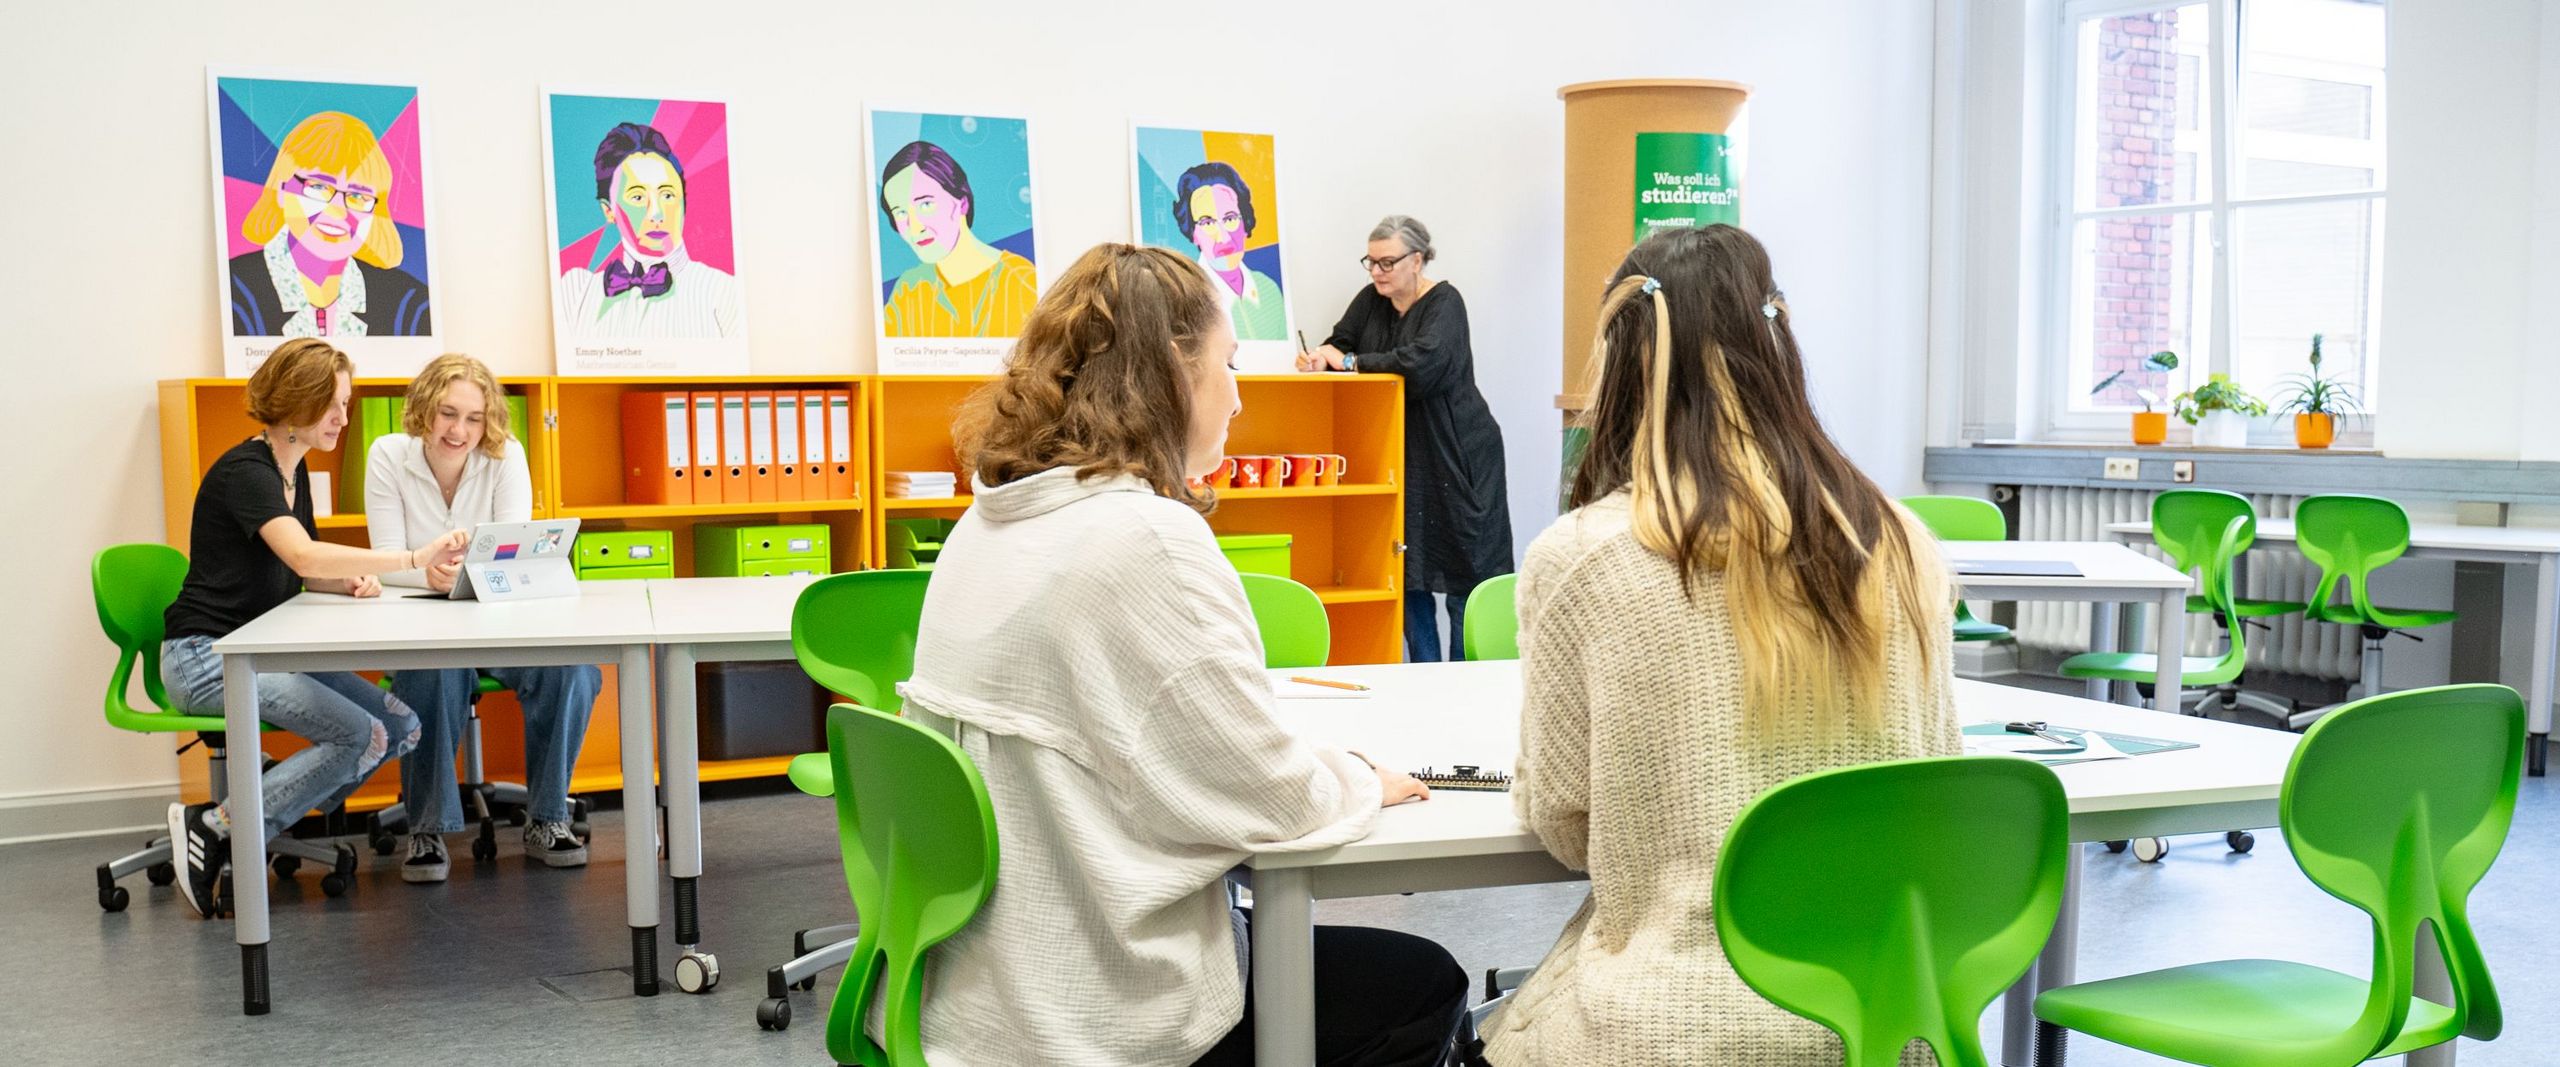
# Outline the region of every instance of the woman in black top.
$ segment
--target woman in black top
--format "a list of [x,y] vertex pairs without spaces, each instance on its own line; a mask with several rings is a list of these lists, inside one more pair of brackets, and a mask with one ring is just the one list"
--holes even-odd
[[1513,546],[1506,500],[1505,463],[1500,430],[1475,383],[1467,314],[1456,287],[1424,276],[1423,267],[1437,257],[1426,227],[1408,216],[1390,215],[1373,228],[1362,264],[1372,284],[1359,292],[1321,347],[1300,357],[1298,369],[1393,373],[1406,378],[1406,649],[1410,662],[1442,659],[1433,593],[1446,594],[1450,658],[1462,658],[1465,599],[1481,580],[1513,571]]
[[[348,357],[324,341],[307,338],[285,342],[254,373],[246,389],[250,415],[267,428],[219,457],[199,486],[192,517],[190,567],[180,593],[166,612],[160,671],[166,691],[178,710],[220,716],[224,706],[222,662],[212,643],[306,589],[367,598],[381,594],[377,575],[459,560],[467,544],[466,531],[453,530],[420,549],[402,552],[371,551],[317,540],[305,453],[335,448],[347,421],[352,365]],[[312,746],[287,757],[263,775],[264,833],[271,840],[313,808],[335,807],[384,761],[414,745],[419,723],[409,710],[352,672],[263,673],[258,676],[259,715],[266,724],[303,736]],[[171,804],[168,819],[182,896],[201,914],[211,913],[212,888],[228,857],[229,817],[221,806]]]

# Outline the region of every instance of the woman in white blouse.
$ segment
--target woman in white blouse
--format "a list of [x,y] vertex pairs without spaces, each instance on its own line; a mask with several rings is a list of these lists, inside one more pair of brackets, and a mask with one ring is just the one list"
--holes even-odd
[[[577,867],[587,863],[587,846],[571,829],[567,787],[602,680],[596,666],[412,670],[397,673],[392,692],[417,711],[422,722],[420,742],[402,761],[402,794],[412,836],[401,873],[405,882],[444,882],[450,861],[441,835],[463,829],[454,758],[480,672],[489,674],[513,690],[523,708],[530,813],[524,839],[527,855],[551,867]],[[529,521],[532,503],[528,465],[521,445],[511,439],[504,394],[488,368],[466,355],[445,355],[429,363],[410,384],[402,421],[404,432],[376,438],[367,457],[366,519],[374,549],[396,550],[431,539],[442,531],[485,523]],[[384,583],[449,591],[459,564],[386,575]]]
[[[945,721],[984,774],[995,813],[1002,864],[991,899],[969,927],[928,955],[922,1041],[935,1063],[1149,1066],[1252,1063],[1246,916],[1230,910],[1222,876],[1252,854],[1333,848],[1368,835],[1381,807],[1428,796],[1411,777],[1298,739],[1277,723],[1257,630],[1240,583],[1203,518],[1215,501],[1189,483],[1217,467],[1239,402],[1231,361],[1237,343],[1208,276],[1190,259],[1166,250],[1107,243],[1080,257],[1033,308],[1004,375],[965,405],[956,428],[962,461],[974,470],[975,504],[945,541],[924,605],[907,708]],[[1465,1001],[1464,974],[1438,944],[1392,931],[1318,926],[1313,937],[1320,1063],[1434,1066],[1446,1051]]]

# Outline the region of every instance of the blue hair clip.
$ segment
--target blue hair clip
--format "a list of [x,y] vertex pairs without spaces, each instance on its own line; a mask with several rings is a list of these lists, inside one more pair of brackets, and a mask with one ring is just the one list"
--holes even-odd
[[1641,284],[1641,291],[1647,295],[1651,295],[1657,293],[1661,287],[1657,279],[1648,276],[1644,278]]
[[1773,321],[1778,318],[1780,311],[1777,301],[1779,297],[1773,296],[1764,302],[1762,310],[1765,318]]

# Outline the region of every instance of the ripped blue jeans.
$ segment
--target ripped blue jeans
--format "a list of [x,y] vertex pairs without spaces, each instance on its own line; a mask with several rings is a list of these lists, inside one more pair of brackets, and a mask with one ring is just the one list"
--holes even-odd
[[[352,672],[261,673],[257,676],[259,715],[265,724],[303,737],[311,746],[287,757],[264,774],[262,791],[267,839],[272,841],[309,811],[335,809],[383,763],[409,752],[419,740],[419,720],[404,703]],[[177,711],[219,717],[225,712],[222,657],[212,652],[213,637],[191,636],[163,641],[160,671],[166,691]],[[258,758],[256,744],[233,740],[231,758]]]

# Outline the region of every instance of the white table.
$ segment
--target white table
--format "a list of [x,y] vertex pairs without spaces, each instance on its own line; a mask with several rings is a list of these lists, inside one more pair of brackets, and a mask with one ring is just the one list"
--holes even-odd
[[799,595],[817,576],[654,579],[647,581],[652,641],[658,648],[657,700],[668,813],[668,861],[673,880],[679,986],[690,992],[706,992],[717,984],[717,955],[702,950],[696,893],[702,869],[696,663],[789,660],[795,658],[790,642],[791,613]]
[[[2052,541],[1951,541],[1938,544],[1951,567],[1959,563],[2064,562],[2077,567],[2079,576],[1955,575],[1955,580],[1967,599],[2010,601],[2087,601],[2092,603],[2092,651],[2110,651],[2116,647],[2117,614],[2108,605],[2149,602],[2157,605],[2154,622],[2158,666],[2155,678],[2154,707],[2167,710],[2179,709],[2186,627],[2186,599],[2194,584],[2186,574],[2120,543]],[[2103,700],[2107,682],[2093,679],[2088,695]]]
[[[2410,547],[2404,557],[2490,563],[2534,568],[2534,629],[2528,690],[2529,738],[2527,748],[2528,774],[2543,776],[2557,679],[2560,674],[2560,529],[2412,524]],[[2290,545],[2297,537],[2292,519],[2259,519],[2255,536],[2257,543],[2279,542]],[[2151,523],[2131,522],[2107,525],[2105,532],[2123,542],[2150,542]]]
[[[1387,810],[1369,838],[1328,851],[1259,856],[1247,864],[1254,870],[1253,974],[1256,1061],[1271,1067],[1313,1064],[1312,915],[1314,899],[1578,880],[1584,877],[1559,865],[1514,817],[1509,794],[1441,791],[1432,799]],[[2032,720],[2199,743],[2200,748],[2057,768],[2071,805],[2070,838],[2075,843],[2275,826],[2281,781],[2298,737],[2284,732],[1959,680],[1958,713],[1965,722]],[[1360,666],[1277,672],[1355,681],[1372,686],[1368,699],[1280,701],[1281,721],[1310,740],[1359,749],[1384,763],[1406,769],[1466,762],[1507,771],[1516,759],[1520,686],[1517,661]],[[2073,849],[2057,928],[2038,963],[2010,994],[2002,1063],[2027,1064],[2033,1015],[2024,1008],[2036,991],[2073,981],[2081,851]]]
[[[651,811],[652,751],[647,687],[635,682],[649,676],[650,613],[648,593],[637,581],[584,584],[578,597],[501,603],[416,598],[413,590],[394,589],[375,599],[305,592],[213,644],[223,659],[226,731],[233,737],[255,738],[259,729],[255,675],[264,672],[611,664],[618,667],[624,808],[631,814]],[[252,756],[228,760],[229,813],[237,831],[232,836],[235,939],[242,949],[244,1014],[263,1015],[270,1010],[268,887],[264,867],[262,761]],[[635,993],[655,993],[655,935],[658,907],[650,819],[636,815],[625,820],[627,919],[633,932]]]

